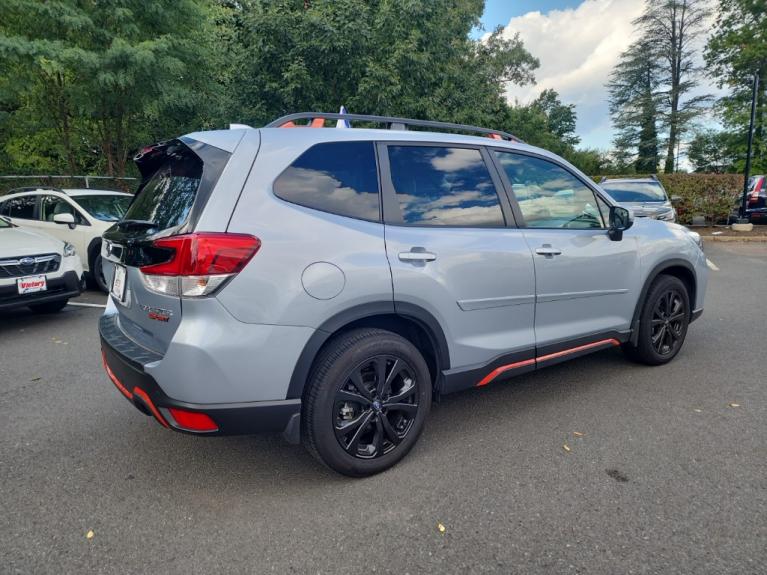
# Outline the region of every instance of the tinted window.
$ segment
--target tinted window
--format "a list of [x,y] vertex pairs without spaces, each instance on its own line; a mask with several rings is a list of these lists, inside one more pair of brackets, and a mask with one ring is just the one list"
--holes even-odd
[[495,227],[504,225],[504,219],[495,187],[479,150],[475,149],[422,146],[388,146],[391,176],[405,223],[429,226],[447,225],[472,227],[479,226]]
[[378,221],[380,216],[378,184],[374,145],[373,142],[336,142],[315,145],[305,152],[286,169],[274,182],[274,194],[287,201],[311,208],[340,215],[361,219]]
[[54,222],[54,216],[57,214],[70,214],[74,217],[75,223],[83,225],[87,223],[80,213],[70,204],[65,200],[59,197],[45,194],[42,198],[41,205],[40,219],[49,222]]
[[27,219],[34,219],[34,210],[37,197],[36,195],[29,195],[6,200],[3,204],[1,211],[2,214],[12,218]]
[[569,172],[563,168],[551,162],[541,159],[514,153],[495,151],[497,156],[512,185],[512,189],[521,209],[527,227],[536,228],[604,228],[604,223],[596,198],[592,190]]
[[193,205],[202,176],[203,162],[189,149],[180,144],[169,147],[155,172],[139,190],[134,201],[124,214],[124,219],[151,221],[161,230],[180,225],[185,221]]
[[605,190],[618,202],[665,202],[667,199],[666,194],[662,186],[657,182],[630,182],[609,181],[601,183],[601,187]]
[[114,195],[91,195],[75,196],[74,199],[80,206],[97,219],[104,221],[116,221],[122,218],[126,211],[132,199],[132,196]]

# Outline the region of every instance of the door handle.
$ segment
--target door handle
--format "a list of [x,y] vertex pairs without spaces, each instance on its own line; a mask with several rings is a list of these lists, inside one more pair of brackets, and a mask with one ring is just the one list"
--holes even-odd
[[557,255],[561,255],[561,249],[555,248],[548,244],[544,244],[543,246],[536,249],[535,252],[536,254],[541,255],[548,257],[552,257]]
[[433,253],[425,251],[412,251],[418,248],[413,248],[413,250],[406,252],[400,252],[398,255],[399,260],[405,262],[427,262],[436,260],[437,256]]

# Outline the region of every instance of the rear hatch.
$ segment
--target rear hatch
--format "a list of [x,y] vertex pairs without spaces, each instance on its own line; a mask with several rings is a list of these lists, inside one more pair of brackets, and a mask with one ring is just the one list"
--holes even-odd
[[230,156],[229,152],[192,140],[181,138],[146,147],[134,159],[142,175],[142,182],[133,200],[122,219],[104,233],[102,247],[105,274],[117,312],[115,319],[124,333],[147,349],[163,354],[179,325],[183,309],[183,290],[180,277],[185,264],[188,271],[195,227]]

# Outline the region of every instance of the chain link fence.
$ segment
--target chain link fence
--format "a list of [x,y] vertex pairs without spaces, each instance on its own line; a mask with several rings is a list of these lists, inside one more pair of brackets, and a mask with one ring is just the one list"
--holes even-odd
[[85,175],[81,176],[51,175],[2,175],[0,179],[0,194],[4,194],[16,188],[33,187],[74,188],[80,189],[84,188],[122,191],[134,193],[139,183],[139,178],[129,177],[120,177]]

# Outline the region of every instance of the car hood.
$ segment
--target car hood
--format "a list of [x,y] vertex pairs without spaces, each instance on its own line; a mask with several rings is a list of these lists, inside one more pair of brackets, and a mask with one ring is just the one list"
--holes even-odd
[[631,209],[635,217],[652,217],[666,212],[674,206],[669,202],[621,202],[620,205]]
[[0,259],[4,259],[22,256],[42,254],[45,253],[62,253],[64,243],[62,241],[46,234],[18,227],[0,229]]

